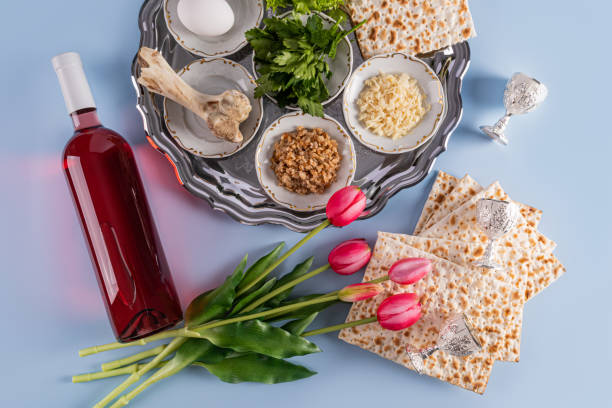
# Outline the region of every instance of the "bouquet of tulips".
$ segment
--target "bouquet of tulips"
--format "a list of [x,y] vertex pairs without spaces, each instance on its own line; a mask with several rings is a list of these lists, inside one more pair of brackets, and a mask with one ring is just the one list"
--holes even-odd
[[[128,357],[103,364],[102,371],[73,377],[74,383],[123,375],[129,375],[121,384],[94,406],[102,408],[114,401],[112,407],[124,407],[136,396],[152,384],[175,374],[190,365],[202,367],[223,381],[232,383],[245,382],[276,383],[292,381],[308,377],[316,373],[307,368],[284,359],[322,351],[307,337],[377,321],[384,329],[401,330],[415,323],[420,318],[421,308],[416,294],[401,294],[389,297],[382,302],[375,316],[352,322],[310,331],[306,331],[319,312],[338,301],[354,302],[370,298],[382,292],[381,282],[388,279],[401,284],[409,284],[419,279],[431,269],[431,264],[410,260],[400,261],[391,268],[387,277],[374,281],[350,285],[333,292],[289,299],[293,287],[329,269],[343,275],[354,274],[370,261],[371,251],[366,241],[362,239],[349,240],[335,247],[329,254],[327,264],[310,271],[313,261],[312,257],[299,264],[289,273],[279,278],[269,277],[270,273],[306,242],[329,225],[341,227],[348,225],[362,215],[365,209],[366,197],[357,187],[350,186],[336,192],[330,199],[326,209],[327,219],[281,256],[285,244],[280,244],[272,251],[247,268],[247,256],[219,287],[201,294],[192,301],[185,312],[184,327],[166,331],[128,343],[112,343],[80,350],[79,355],[84,356],[109,350],[145,345],[155,341],[171,339],[166,343]],[[151,370],[156,371],[130,391],[124,394],[127,389],[138,382]],[[279,321],[286,322],[281,326],[271,324]]]

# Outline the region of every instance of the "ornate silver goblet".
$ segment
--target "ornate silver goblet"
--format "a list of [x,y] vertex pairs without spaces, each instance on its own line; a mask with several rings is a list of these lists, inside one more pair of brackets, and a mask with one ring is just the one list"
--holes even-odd
[[423,374],[424,370],[424,361],[434,353],[439,350],[443,351],[454,356],[466,356],[480,350],[482,347],[479,341],[476,337],[467,317],[465,314],[455,314],[446,320],[440,332],[436,346],[419,351],[407,350],[409,357],[414,368],[419,374]]
[[506,110],[505,116],[498,121],[492,126],[481,126],[480,129],[491,138],[500,144],[507,145],[508,141],[504,134],[506,128],[509,120],[512,115],[528,113],[535,109],[546,97],[548,92],[546,86],[537,80],[522,73],[515,73],[507,83],[504,94],[504,103]]
[[483,257],[476,261],[475,266],[491,269],[499,269],[502,267],[493,261],[493,257],[496,241],[497,240],[512,230],[516,224],[520,213],[518,206],[511,202],[492,199],[481,199],[477,205],[477,220],[478,224],[488,237],[489,241]]

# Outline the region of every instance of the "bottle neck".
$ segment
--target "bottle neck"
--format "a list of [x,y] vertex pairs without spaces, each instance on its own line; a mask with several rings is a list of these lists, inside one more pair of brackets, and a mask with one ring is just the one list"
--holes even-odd
[[90,128],[96,127],[100,127],[101,123],[98,117],[96,108],[84,108],[76,111],[70,114],[72,119],[75,131],[78,131]]

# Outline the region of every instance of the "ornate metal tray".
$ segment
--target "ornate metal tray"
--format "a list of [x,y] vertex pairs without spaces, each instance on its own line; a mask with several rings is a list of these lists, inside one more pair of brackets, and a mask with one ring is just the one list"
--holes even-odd
[[[137,106],[142,115],[149,142],[174,164],[179,181],[193,194],[206,200],[213,208],[224,212],[240,222],[251,225],[266,223],[281,224],[295,231],[304,232],[321,222],[325,217],[324,211],[305,213],[292,211],[273,202],[259,185],[254,169],[254,156],[258,140],[253,140],[245,149],[226,159],[207,159],[193,155],[180,147],[169,134],[163,120],[163,98],[149,93],[135,81],[139,67],[135,57],[132,68],[132,79],[138,95]],[[430,171],[437,156],[446,150],[447,142],[462,116],[461,83],[470,61],[470,50],[467,43],[461,43],[423,58],[439,76],[447,94],[447,112],[441,127],[429,143],[414,151],[399,155],[386,155],[373,152],[357,142],[354,143],[357,156],[357,169],[354,181],[367,195],[369,216],[377,214],[394,194],[423,180]],[[167,29],[163,13],[163,0],[148,0],[143,4],[139,17],[141,36],[140,45],[160,50],[174,69],[178,70],[198,57],[184,50],[173,38]],[[263,132],[272,121],[286,112],[264,97],[264,120],[256,138]],[[228,58],[240,63],[252,72],[251,55],[252,50],[248,46]],[[336,100],[325,107],[325,112],[345,125],[341,109],[342,99],[340,95]],[[354,49],[355,67],[363,62],[354,37],[350,39]]]

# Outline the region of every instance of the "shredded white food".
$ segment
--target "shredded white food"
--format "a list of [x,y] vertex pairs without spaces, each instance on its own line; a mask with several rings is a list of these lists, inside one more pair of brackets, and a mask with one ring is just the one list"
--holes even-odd
[[377,135],[394,139],[403,137],[416,126],[430,109],[426,96],[416,80],[407,74],[387,74],[382,73],[365,81],[365,85],[358,98],[357,103],[359,110],[359,119],[365,127]]

